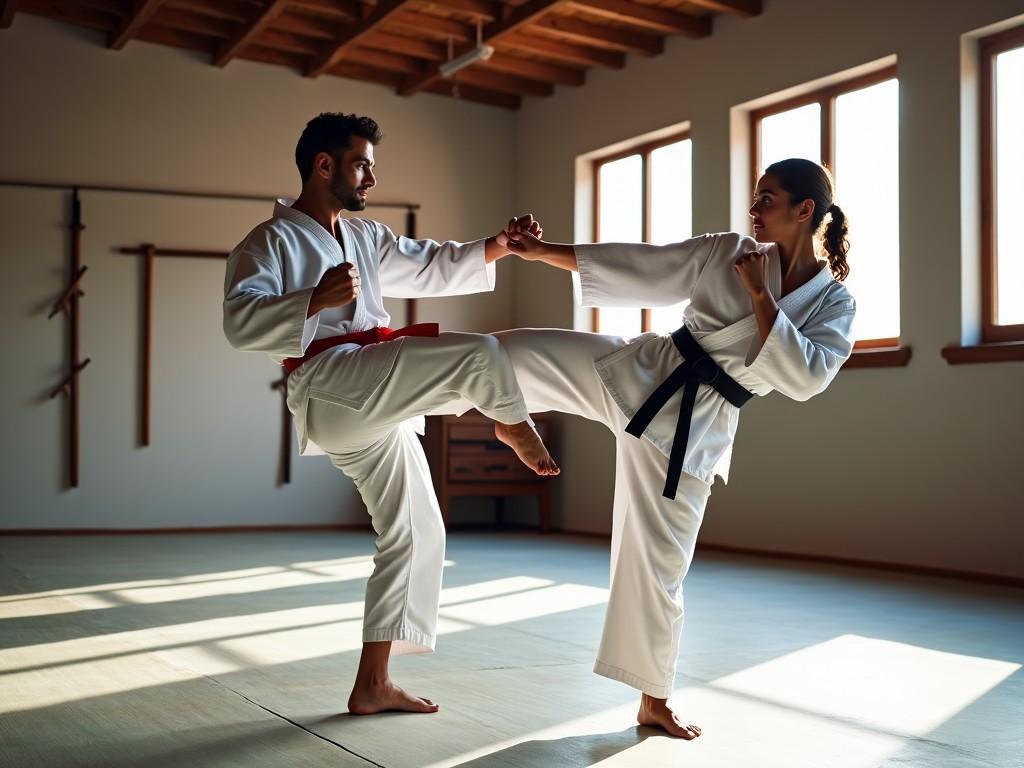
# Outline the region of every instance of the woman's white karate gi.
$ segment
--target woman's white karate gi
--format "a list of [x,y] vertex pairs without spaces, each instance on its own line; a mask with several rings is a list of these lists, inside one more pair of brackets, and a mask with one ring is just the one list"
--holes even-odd
[[[510,354],[530,412],[550,410],[574,414],[603,423],[617,436],[611,551],[611,592],[595,672],[637,688],[653,699],[666,700],[672,691],[683,619],[683,580],[691,563],[699,528],[715,474],[726,480],[740,411],[709,386],[700,385],[692,417],[681,479],[674,500],[662,495],[682,394],[677,391],[638,439],[623,430],[645,400],[684,360],[669,336],[650,333],[631,339],[584,332],[530,329],[496,334]],[[731,377],[756,396],[776,391],[800,401],[824,391],[853,350],[854,299],[825,264],[814,259],[811,238],[828,209],[845,235],[842,213],[831,202],[831,187],[818,198],[818,219],[795,210],[805,196],[792,196],[794,208],[783,212],[784,191],[770,169],[759,185],[759,197],[772,197],[773,211],[756,202],[751,211],[759,238],[788,242],[787,231],[806,239],[791,243],[790,259],[783,260],[779,246],[735,233],[707,235],[664,247],[635,244],[553,245],[528,237],[510,247],[525,257],[573,271],[575,301],[584,306],[667,306],[689,300],[682,320],[706,353]],[[761,312],[742,276],[737,262],[757,258],[769,304]],[[802,275],[793,256],[806,244]],[[700,732],[683,730],[676,734],[691,737]]]

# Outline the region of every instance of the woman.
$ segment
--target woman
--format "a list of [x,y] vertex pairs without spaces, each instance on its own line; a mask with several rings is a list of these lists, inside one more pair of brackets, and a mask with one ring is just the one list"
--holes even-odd
[[[811,161],[792,159],[772,164],[758,182],[751,214],[755,239],[735,233],[707,235],[673,245],[615,244],[570,245],[548,243],[527,233],[514,233],[508,249],[525,258],[572,271],[576,300],[584,306],[668,306],[689,299],[682,327],[671,335],[645,334],[632,340],[583,332],[526,329],[496,334],[510,354],[530,411],[556,410],[603,422],[617,437],[612,543],[612,572],[609,605],[595,671],[643,691],[637,721],[688,739],[700,735],[699,727],[685,724],[669,707],[683,618],[682,582],[689,567],[714,475],[726,478],[740,406],[752,396],[776,391],[803,401],[825,389],[851,353],[855,301],[840,281],[848,275],[845,215],[833,201],[829,172]],[[822,260],[814,243],[822,229]]]

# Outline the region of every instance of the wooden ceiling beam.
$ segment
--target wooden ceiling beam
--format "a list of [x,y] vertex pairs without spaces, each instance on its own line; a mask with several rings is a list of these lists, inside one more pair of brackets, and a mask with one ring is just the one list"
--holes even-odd
[[696,38],[705,37],[711,34],[711,20],[706,17],[697,17],[679,13],[660,7],[645,5],[627,0],[569,0],[569,5],[593,15],[664,34],[683,35]]
[[363,47],[356,47],[351,50],[351,57],[348,61],[368,66],[385,71],[405,75],[416,74],[423,71],[423,63],[417,59],[395,53]]
[[13,18],[17,9],[17,3],[13,0],[0,0],[0,28],[8,28],[12,25]]
[[457,43],[464,43],[475,39],[475,31],[463,23],[449,19],[445,19],[410,11],[404,11],[388,19],[388,27],[402,29],[416,32],[420,34],[425,33],[436,36],[440,40],[446,41],[450,38]]
[[299,54],[308,60],[319,53],[319,49],[315,41],[277,29],[267,29],[252,42],[255,44]]
[[116,27],[120,20],[119,16],[103,10],[99,10],[83,6],[74,6],[52,2],[37,0],[18,0],[17,11],[30,13],[70,24],[98,30],[108,34]]
[[360,17],[363,4],[360,0],[292,0],[291,6],[296,10],[306,11],[323,17],[345,19],[356,19]]
[[283,12],[290,0],[269,0],[234,38],[223,43],[218,49],[212,60],[214,66],[223,67],[238,55],[271,25],[275,18]]
[[497,50],[488,61],[481,64],[481,68],[485,71],[494,70],[522,77],[528,79],[560,85],[579,86],[585,83],[585,73],[580,70],[517,57]]
[[535,29],[557,34],[559,39],[583,44],[623,53],[630,53],[648,56],[654,56],[663,52],[664,44],[663,38],[635,32],[622,28],[599,25],[573,18],[560,16],[544,18],[531,26]]
[[361,40],[373,32],[395,14],[406,6],[411,0],[380,0],[361,21],[344,29],[338,37],[310,64],[305,73],[309,77],[316,77],[340,62],[347,52],[361,42]]
[[230,39],[235,33],[236,27],[230,20],[198,16],[188,12],[165,8],[151,21],[155,24],[181,31],[195,33],[221,39]]
[[273,28],[296,35],[319,40],[334,40],[336,33],[336,25],[300,14],[285,12],[274,21]]
[[688,0],[690,4],[702,7],[717,13],[723,13],[745,17],[749,17],[759,15],[762,11],[762,4],[761,0]]
[[459,11],[477,18],[485,22],[490,22],[500,18],[502,14],[503,4],[494,0],[419,0],[419,2],[448,10]]
[[378,31],[364,39],[361,44],[368,48],[397,53],[431,61],[444,61],[447,57],[447,51],[444,45],[424,40]]
[[206,0],[169,0],[164,4],[165,8],[193,13],[201,16],[229,20],[237,22],[244,22],[249,19],[251,6],[241,0],[220,0],[216,3],[211,4]]
[[619,53],[522,34],[515,34],[503,38],[501,48],[518,50],[581,66],[599,66],[615,69],[622,69],[625,65],[625,56]]
[[134,39],[144,42],[156,43],[162,45],[207,53],[212,53],[216,45],[216,41],[206,36],[178,30],[154,24],[149,24],[138,32]]
[[131,11],[121,22],[118,27],[108,34],[107,47],[114,50],[121,50],[129,40],[138,35],[140,31],[163,5],[164,0],[135,0]]
[[460,84],[467,84],[493,91],[515,95],[545,97],[551,96],[555,88],[549,83],[539,82],[479,68],[472,67],[460,71],[451,79]]
[[[504,18],[490,23],[483,29],[482,38],[484,44],[494,44],[520,28],[535,22],[554,8],[561,4],[562,0],[527,0],[523,4],[518,6]],[[441,79],[441,75],[438,66],[434,65],[423,75],[408,80],[398,89],[401,95],[410,95]],[[455,55],[460,56],[475,47],[475,41],[465,45]]]

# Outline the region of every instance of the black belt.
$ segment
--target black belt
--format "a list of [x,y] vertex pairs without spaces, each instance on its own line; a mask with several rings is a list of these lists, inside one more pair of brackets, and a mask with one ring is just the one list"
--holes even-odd
[[684,389],[675,433],[669,458],[666,481],[663,494],[666,498],[675,499],[684,460],[696,396],[701,383],[712,387],[734,406],[741,407],[754,395],[733,379],[703,350],[686,327],[682,326],[671,334],[671,338],[684,360],[639,408],[624,430],[639,439],[656,415],[679,389]]

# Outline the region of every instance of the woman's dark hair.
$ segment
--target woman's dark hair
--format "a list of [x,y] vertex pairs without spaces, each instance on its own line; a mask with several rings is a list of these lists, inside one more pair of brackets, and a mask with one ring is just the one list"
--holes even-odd
[[809,199],[815,203],[811,223],[812,232],[817,233],[827,214],[830,218],[822,236],[824,248],[830,269],[837,280],[843,281],[849,274],[847,255],[849,249],[847,220],[845,214],[832,200],[833,192],[832,176],[827,169],[810,160],[793,158],[774,163],[765,170],[765,174],[772,174],[790,197],[790,204],[795,205]]
[[362,137],[375,146],[382,140],[383,136],[377,123],[371,118],[353,114],[333,113],[322,113],[308,122],[296,145],[295,161],[304,184],[312,171],[316,156],[323,151],[334,157],[350,148],[352,136]]

